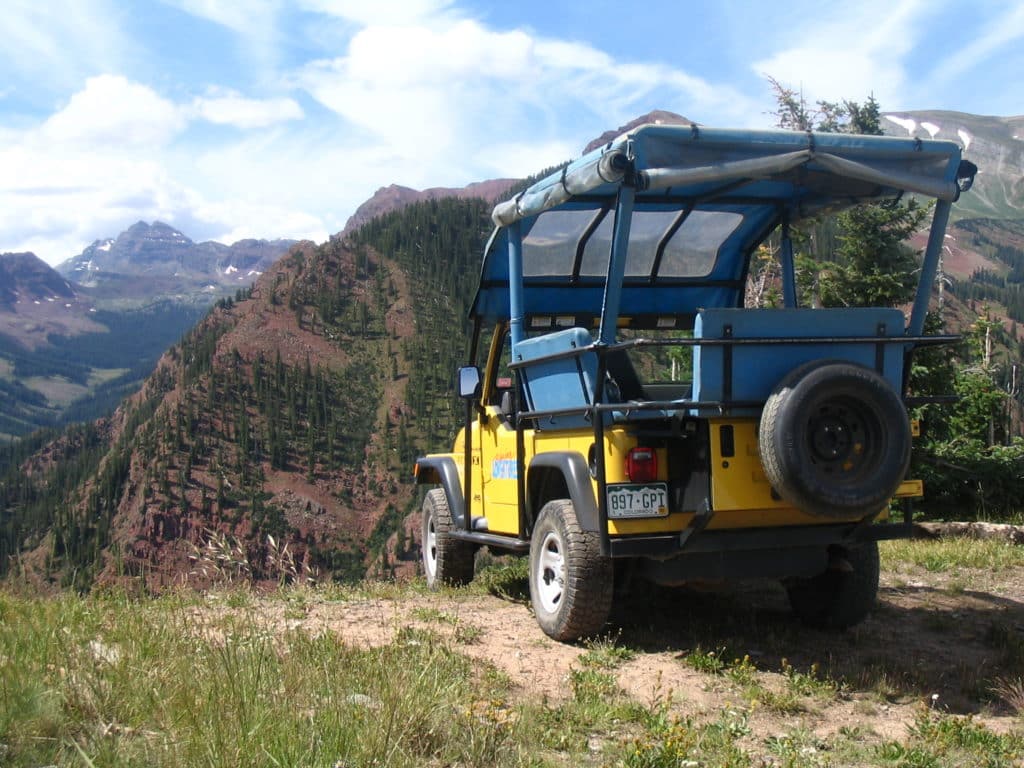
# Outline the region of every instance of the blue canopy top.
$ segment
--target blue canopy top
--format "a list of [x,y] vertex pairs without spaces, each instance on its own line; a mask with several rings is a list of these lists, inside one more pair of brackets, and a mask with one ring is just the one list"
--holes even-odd
[[561,323],[554,315],[575,318],[564,322],[579,325],[601,313],[617,200],[624,185],[635,192],[619,314],[642,326],[686,327],[700,308],[741,306],[751,252],[780,224],[869,201],[913,193],[951,202],[969,185],[971,171],[961,167],[960,147],[952,142],[828,133],[710,129],[694,126],[643,125],[584,156],[496,207],[492,215],[497,227],[486,247],[479,288],[470,314],[488,321],[509,318],[509,228],[518,228],[522,241],[523,310],[527,319],[541,317],[536,325]]

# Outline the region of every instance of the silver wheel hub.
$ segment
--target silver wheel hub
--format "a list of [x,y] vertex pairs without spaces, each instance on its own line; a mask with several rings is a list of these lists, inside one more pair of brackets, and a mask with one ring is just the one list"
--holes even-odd
[[543,540],[534,575],[534,586],[541,606],[546,612],[555,613],[559,608],[563,598],[565,587],[565,563],[563,546],[560,537],[554,532],[548,532]]
[[437,535],[435,521],[432,515],[428,519],[426,535],[424,543],[424,565],[428,576],[431,580],[436,576],[437,568]]

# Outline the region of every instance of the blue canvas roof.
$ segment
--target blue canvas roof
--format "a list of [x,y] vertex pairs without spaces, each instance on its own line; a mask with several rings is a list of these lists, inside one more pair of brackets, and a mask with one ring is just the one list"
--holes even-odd
[[750,253],[784,220],[793,221],[864,202],[912,193],[948,201],[958,198],[961,167],[960,147],[951,142],[860,135],[762,130],[727,130],[688,126],[642,125],[536,183],[515,198],[496,205],[492,216],[497,226],[486,248],[479,287],[471,313],[489,320],[509,317],[508,226],[518,224],[522,238],[524,314],[594,315],[600,315],[617,193],[624,184],[636,190],[621,306],[621,316],[663,316],[686,320],[700,308],[741,306]]

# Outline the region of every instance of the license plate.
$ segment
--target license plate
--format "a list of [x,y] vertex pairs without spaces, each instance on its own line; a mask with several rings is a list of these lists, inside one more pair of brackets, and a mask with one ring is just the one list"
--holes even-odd
[[621,484],[608,486],[606,492],[608,515],[609,519],[655,517],[663,517],[668,515],[667,496],[667,486],[664,482],[654,484]]

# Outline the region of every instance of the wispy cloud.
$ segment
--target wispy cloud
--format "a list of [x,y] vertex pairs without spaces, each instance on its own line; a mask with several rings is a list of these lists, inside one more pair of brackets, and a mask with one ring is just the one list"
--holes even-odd
[[282,27],[281,16],[285,4],[279,0],[198,0],[161,0],[166,4],[199,19],[218,25],[232,32],[238,55],[247,61],[253,80],[273,81],[279,66],[279,53]]
[[309,11],[342,18],[366,26],[387,25],[394,24],[396,20],[401,20],[406,24],[414,24],[420,22],[432,22],[458,15],[452,9],[454,4],[453,0],[390,0],[380,3],[363,0],[299,0],[299,6]]
[[274,19],[278,11],[279,3],[272,0],[247,0],[247,2],[238,2],[234,0],[163,0],[168,4],[195,16],[228,28],[242,36],[249,36],[261,30],[272,28]]
[[521,29],[493,30],[474,20],[445,18],[445,23],[397,26],[367,26],[354,35],[343,56],[312,62],[300,70],[295,81],[322,104],[401,156],[422,155],[426,147],[441,155],[458,147],[473,152],[482,144],[528,137],[544,142],[552,131],[565,131],[564,115],[585,115],[603,128],[610,119],[619,120],[658,105],[742,115],[751,102],[736,90],[661,64],[618,61],[604,52],[584,43],[544,38]]
[[210,95],[195,99],[193,106],[196,116],[212,123],[222,125],[231,125],[242,129],[261,128],[283,122],[302,119],[305,115],[300,105],[291,98],[278,98],[256,99],[245,97],[235,91],[212,89]]
[[754,62],[751,68],[759,75],[769,75],[788,85],[801,90],[808,101],[841,99],[862,100],[873,93],[882,105],[903,105],[907,77],[905,57],[924,32],[924,21],[930,5],[922,0],[869,0],[855,6],[822,6],[824,13],[814,15],[802,25],[772,31],[781,41],[781,49],[770,56]]
[[[761,75],[771,74],[814,100],[876,96],[885,110],[947,106],[981,90],[956,79],[1012,58],[1024,33],[1024,10],[1009,3],[979,4],[955,41],[946,26],[958,11],[951,0],[871,0],[831,5],[802,0],[766,12],[749,0],[692,6],[671,0],[651,0],[644,12],[665,22],[631,38],[620,15],[594,11],[592,24],[579,24],[580,11],[556,13],[540,0],[526,0],[513,16],[477,0],[168,0],[140,6],[108,0],[8,0],[2,11],[5,37],[0,62],[0,250],[31,248],[52,262],[73,255],[94,238],[113,235],[137,219],[163,219],[198,239],[249,236],[305,236],[321,239],[342,228],[348,215],[381,185],[453,186],[496,176],[522,176],[574,155],[594,136],[654,108],[673,110],[701,122],[737,126],[764,125],[770,97]],[[995,101],[1021,87],[1009,81],[985,90]],[[701,11],[728,31],[693,27]]]
[[0,71],[6,71],[12,80],[33,85],[33,90],[76,87],[83,76],[122,69],[124,63],[137,52],[137,46],[122,34],[121,18],[125,10],[109,0],[55,0],[44,2],[33,0],[6,0],[1,11],[4,44],[0,48]]
[[[1003,50],[1012,43],[1017,43],[1018,51],[1024,36],[1024,6],[1019,4],[1008,8],[1002,13],[986,22],[983,27],[979,36],[964,45],[952,44],[947,56],[938,61],[928,80],[933,83],[942,83],[970,71]],[[1011,74],[1007,73],[1011,77],[1020,78]]]

